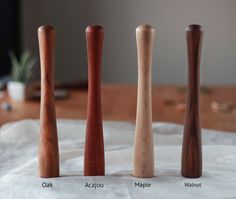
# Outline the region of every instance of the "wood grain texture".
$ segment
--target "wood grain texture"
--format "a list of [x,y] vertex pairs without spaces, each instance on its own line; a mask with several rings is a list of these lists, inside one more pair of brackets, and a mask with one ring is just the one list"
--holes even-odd
[[39,156],[39,171],[40,177],[46,178],[55,177],[59,177],[59,157],[58,142],[56,120],[55,108],[54,93],[54,57],[55,35],[55,31],[53,27],[49,26],[41,26],[38,30],[39,50],[40,54],[41,72],[41,94],[40,119],[40,133]]
[[182,169],[181,167],[182,176],[190,178],[199,178],[202,174],[202,150],[201,135],[201,131],[199,115],[199,73],[200,67],[202,39],[203,35],[203,28],[199,25],[189,25],[186,30],[187,41],[188,57],[188,88],[186,106],[186,112],[185,119],[183,140],[182,153]]
[[101,97],[101,70],[102,54],[104,31],[101,26],[89,26],[86,30],[87,51],[88,61],[88,95],[87,116],[86,139],[85,143],[84,166],[84,176],[100,176],[105,175],[104,145],[103,136],[102,116]]
[[152,57],[154,38],[155,31],[154,28],[148,25],[142,25],[136,28],[137,53],[138,55],[138,85],[137,102],[136,121],[136,125],[134,143],[134,159],[133,176],[145,178],[154,177],[154,150],[153,146],[152,123],[152,106],[151,83],[151,77]]

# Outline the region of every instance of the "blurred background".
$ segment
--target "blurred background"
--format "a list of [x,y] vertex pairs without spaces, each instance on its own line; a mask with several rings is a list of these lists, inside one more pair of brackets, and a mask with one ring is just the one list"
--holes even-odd
[[[39,1],[25,0],[18,1],[14,0],[1,0],[0,10],[1,16],[0,20],[1,26],[1,31],[0,76],[10,73],[10,65],[8,55],[8,51],[12,49],[18,54],[24,49],[29,49],[38,58],[38,52],[37,29],[41,24],[49,24],[55,27],[57,36],[56,45],[56,80],[61,81],[82,80],[86,80],[87,76],[85,32],[85,28],[90,24],[99,24],[103,26],[105,30],[105,38],[104,45],[102,78],[104,83],[136,83],[137,79],[137,59],[136,54],[135,31],[137,25],[144,23],[152,24],[156,30],[156,37],[153,62],[153,82],[160,84],[185,84],[187,71],[186,56],[185,28],[188,24],[197,23],[201,24],[205,31],[203,45],[201,72],[201,80],[202,84],[207,85],[235,84],[236,80],[235,76],[236,72],[236,28],[235,24],[236,14],[236,1],[232,0],[202,0],[198,1],[190,0],[147,0],[113,1],[72,0],[68,1],[44,0]],[[38,61],[36,66],[40,67]]]
[[139,24],[151,24],[156,30],[156,36],[154,45],[152,75],[153,79],[153,121],[173,122],[183,124],[186,105],[187,67],[187,54],[185,28],[190,24],[201,24],[204,30],[201,65],[201,102],[200,107],[202,127],[230,131],[236,131],[236,29],[235,21],[236,17],[236,0],[230,0],[128,0],[101,0],[97,1],[89,0],[72,0],[68,1],[48,0],[33,1],[29,0],[0,0],[0,7],[0,91],[0,125],[8,122],[32,118],[39,119],[40,95],[40,69],[38,45],[37,30],[39,26],[48,24],[54,26],[56,30],[55,70],[56,90],[55,94],[57,118],[78,119],[86,119],[87,107],[87,62],[85,32],[86,27],[91,24],[98,24],[104,27],[105,31],[102,70],[102,108],[104,120],[118,120],[135,122],[136,114],[137,86],[137,59],[135,29]]

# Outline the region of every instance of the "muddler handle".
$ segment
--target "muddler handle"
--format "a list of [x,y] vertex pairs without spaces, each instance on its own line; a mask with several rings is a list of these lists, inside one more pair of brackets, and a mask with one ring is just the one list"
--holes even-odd
[[56,120],[55,106],[54,93],[54,55],[55,35],[55,31],[53,27],[49,26],[42,26],[38,28],[38,36],[40,57],[41,69],[41,94],[40,117],[40,132],[39,155],[39,171],[40,177],[46,178],[57,177],[59,176],[59,157],[58,142]]
[[202,150],[201,135],[201,131],[199,119],[199,72],[201,56],[201,48],[202,44],[203,30],[200,25],[193,24],[186,28],[187,43],[188,57],[188,87],[186,109],[184,131],[182,149],[182,166],[181,170],[182,176],[189,178],[199,178],[202,174]]
[[87,48],[88,66],[88,96],[87,115],[87,119],[86,138],[85,143],[84,166],[84,176],[101,176],[105,175],[104,147],[103,134],[102,118],[101,99],[101,71],[102,53],[104,32],[103,27],[95,25],[87,26],[86,33]]
[[153,49],[155,32],[154,28],[148,25],[140,25],[136,30],[137,53],[138,55],[138,85],[137,102],[136,121],[136,125],[134,143],[134,159],[133,176],[138,177],[145,178],[154,177],[154,150],[153,146],[152,123],[152,106],[151,83],[151,78],[152,56]]

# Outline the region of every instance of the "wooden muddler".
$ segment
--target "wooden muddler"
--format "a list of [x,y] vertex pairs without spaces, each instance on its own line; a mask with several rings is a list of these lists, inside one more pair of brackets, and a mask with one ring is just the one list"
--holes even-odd
[[182,176],[190,178],[196,178],[202,176],[202,150],[201,135],[201,131],[199,119],[199,72],[201,56],[201,48],[202,44],[203,30],[201,26],[193,24],[187,27],[186,30],[187,41],[188,59],[188,87],[186,109],[184,131],[182,149],[182,169],[181,167]]
[[101,70],[102,54],[104,31],[102,26],[92,25],[87,27],[86,32],[87,49],[88,65],[88,94],[87,117],[87,123],[85,144],[84,165],[84,176],[100,176],[105,175],[104,147],[103,134],[102,118],[101,99]]
[[49,26],[42,26],[38,28],[38,34],[39,46],[41,69],[41,94],[40,117],[40,132],[39,155],[39,160],[38,158],[39,166],[39,171],[40,177],[46,178],[55,177],[59,177],[59,157],[58,142],[56,120],[55,108],[54,91],[54,55],[55,35],[55,31],[53,27]]
[[133,176],[144,178],[154,177],[154,150],[153,146],[152,123],[152,106],[151,83],[151,78],[152,56],[155,32],[154,28],[148,25],[140,25],[136,30],[137,51],[138,59],[138,83],[137,102],[136,121],[136,125],[134,143],[134,155]]

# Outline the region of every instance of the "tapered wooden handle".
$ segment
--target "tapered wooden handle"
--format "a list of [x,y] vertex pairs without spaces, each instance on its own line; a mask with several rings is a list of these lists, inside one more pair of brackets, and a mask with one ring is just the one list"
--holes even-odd
[[104,147],[103,134],[102,118],[101,103],[101,68],[102,54],[104,31],[101,26],[89,26],[86,30],[87,49],[88,63],[88,94],[87,117],[86,139],[85,143],[84,166],[84,176],[90,176],[105,175]]
[[136,122],[136,126],[134,142],[134,162],[133,175],[137,177],[147,178],[154,176],[154,150],[153,146],[152,123],[152,112],[151,79],[151,75],[152,57],[154,38],[155,31],[154,28],[148,25],[142,25],[136,28],[137,51],[138,55],[138,84],[137,103]]
[[54,93],[54,53],[55,35],[55,31],[53,27],[49,26],[42,26],[38,28],[38,34],[39,46],[41,69],[41,95],[40,118],[40,130],[39,157],[39,171],[40,177],[46,178],[55,177],[59,177],[59,157],[58,142],[56,120],[55,108]]
[[188,59],[188,88],[186,109],[185,122],[183,139],[182,152],[182,169],[181,167],[182,176],[190,178],[196,178],[202,176],[202,152],[201,135],[201,131],[199,119],[199,76],[200,60],[202,41],[203,34],[203,30],[201,26],[193,24],[187,27],[186,32],[187,39]]

